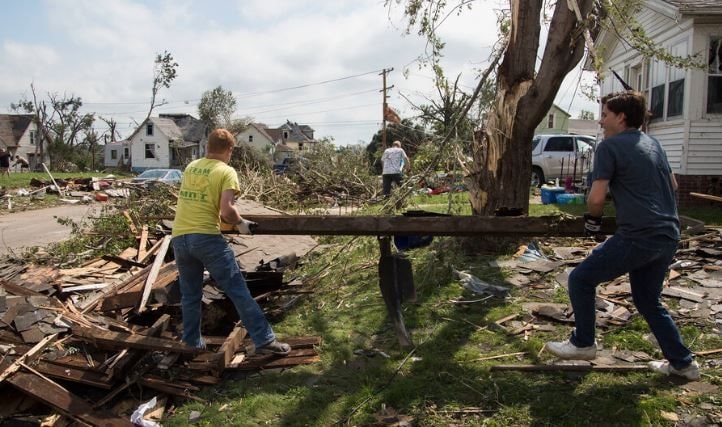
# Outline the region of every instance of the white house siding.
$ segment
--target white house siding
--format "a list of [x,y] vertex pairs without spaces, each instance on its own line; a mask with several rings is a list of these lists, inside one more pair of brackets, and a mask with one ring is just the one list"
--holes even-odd
[[684,125],[683,120],[679,120],[672,122],[653,123],[647,133],[658,140],[666,152],[668,160],[672,169],[676,173],[680,173],[685,174],[684,167]]
[[[131,140],[131,150],[132,168],[134,172],[140,172],[147,169],[160,168],[168,168],[170,165],[170,153],[168,139],[160,130],[156,125],[152,136],[146,135],[145,127],[135,134]],[[155,159],[145,159],[145,144],[155,143]]]
[[686,174],[691,175],[722,175],[722,124],[719,120],[701,120],[693,121],[690,126],[689,141],[689,152],[687,160],[687,169]]
[[[104,167],[115,168],[122,166],[128,160],[124,158],[125,149],[128,145],[127,141],[119,141],[105,144],[104,149]],[[111,150],[115,150],[118,156],[114,159],[111,158]]]
[[[665,149],[671,166],[676,173],[687,175],[722,175],[722,117],[706,115],[707,74],[705,70],[693,68],[685,71],[683,115],[654,120],[650,125],[649,134],[657,138]],[[650,1],[637,16],[638,21],[643,25],[648,36],[667,49],[676,48],[675,54],[684,56],[689,53],[706,52],[708,48],[708,41],[711,34],[719,35],[721,31],[718,16],[713,23],[708,21],[713,17],[693,18],[687,16],[675,17],[675,9],[662,6],[658,8],[659,2]],[[624,78],[626,69],[640,63],[641,56],[622,42],[617,42],[611,52],[605,55],[608,59],[606,69],[613,69]],[[610,72],[606,72],[601,84],[601,95],[622,90],[621,82]],[[649,82],[641,87],[633,80],[627,82],[637,89],[645,90],[645,94],[650,100],[653,82]],[[649,80],[654,80],[655,64],[650,64]],[[660,67],[659,72],[668,73],[673,72]],[[665,96],[665,112],[667,107],[668,92]]]
[[[30,164],[30,169],[34,169],[42,163],[39,154],[35,153],[40,149],[37,145],[39,138],[39,133],[35,122],[31,121],[22,136],[17,142],[17,146],[14,151],[14,155],[19,155],[27,159]],[[35,134],[34,141],[31,138],[31,132]]]
[[[245,130],[236,135],[236,139],[238,143],[243,143],[253,148],[262,153],[268,153],[269,149],[272,145],[272,141],[268,139],[268,137],[260,132],[253,126],[250,126]],[[252,142],[249,142],[249,136],[252,136]]]

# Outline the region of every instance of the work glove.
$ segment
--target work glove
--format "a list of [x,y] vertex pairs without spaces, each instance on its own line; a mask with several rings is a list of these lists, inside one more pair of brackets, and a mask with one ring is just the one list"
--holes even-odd
[[236,230],[241,234],[249,235],[253,234],[258,225],[256,222],[247,220],[242,218],[237,224],[236,222],[235,226]]
[[594,237],[599,235],[601,231],[602,220],[602,216],[594,216],[586,212],[583,217],[584,219],[584,236],[592,236]]

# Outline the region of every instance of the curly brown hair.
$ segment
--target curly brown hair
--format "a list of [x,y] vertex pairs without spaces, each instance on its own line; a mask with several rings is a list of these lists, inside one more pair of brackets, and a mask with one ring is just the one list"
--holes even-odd
[[606,105],[607,109],[617,114],[625,113],[625,122],[628,127],[640,128],[647,117],[646,99],[642,93],[637,91],[631,90],[611,93],[605,96],[601,99],[602,105]]

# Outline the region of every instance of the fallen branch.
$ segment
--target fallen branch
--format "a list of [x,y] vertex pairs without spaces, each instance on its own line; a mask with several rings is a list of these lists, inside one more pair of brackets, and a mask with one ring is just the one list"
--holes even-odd
[[495,365],[490,368],[491,371],[512,371],[535,372],[565,371],[576,372],[588,372],[592,371],[601,372],[626,372],[645,371],[649,369],[647,365],[636,364],[630,365],[549,365],[540,365],[522,364],[520,365]]

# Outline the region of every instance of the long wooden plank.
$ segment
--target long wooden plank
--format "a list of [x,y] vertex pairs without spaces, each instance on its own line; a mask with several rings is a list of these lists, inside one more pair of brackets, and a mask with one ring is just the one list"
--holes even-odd
[[19,371],[8,378],[7,382],[27,394],[49,405],[61,413],[74,419],[93,426],[108,427],[129,427],[133,425],[130,421],[107,412],[94,410],[88,402],[65,389],[56,383],[36,375]]
[[[258,223],[258,227],[254,230],[254,234],[277,235],[398,235],[471,236],[583,236],[583,218],[563,218],[555,216],[539,217],[525,217],[440,216],[436,217],[388,216],[317,216],[299,215],[293,216],[271,215],[244,215],[244,218]],[[614,218],[603,218],[602,232],[609,234],[613,233],[616,227]]]
[[42,361],[40,361],[34,366],[38,371],[47,376],[88,385],[108,390],[112,387],[112,378],[92,371],[66,366],[63,367]]
[[148,240],[148,226],[143,224],[142,228],[140,240],[136,259],[140,260],[145,258]]
[[163,238],[162,244],[154,260],[154,262],[146,280],[144,285],[143,292],[138,308],[138,312],[141,313],[145,311],[146,306],[153,285],[158,276],[160,270],[163,265],[165,256],[168,250],[172,237],[173,236],[167,235]]
[[626,365],[594,365],[588,364],[570,365],[535,365],[522,364],[518,365],[495,365],[490,368],[491,371],[512,371],[535,372],[565,371],[582,372],[594,371],[599,372],[622,372],[645,371],[649,370],[649,366],[640,364]]
[[42,351],[43,349],[57,338],[58,334],[53,334],[44,338],[25,353],[17,358],[11,363],[5,366],[0,372],[0,383],[18,370],[27,359],[32,358],[36,354]]
[[203,352],[204,350],[188,346],[183,343],[178,341],[135,334],[132,335],[127,333],[108,331],[102,330],[98,328],[91,328],[79,326],[74,326],[71,331],[75,337],[98,345],[102,344],[111,348],[128,348],[158,351],[167,351],[185,354],[195,354]]
[[44,294],[23,287],[18,285],[7,282],[0,280],[0,286],[4,288],[13,295],[20,296],[41,296]]
[[105,288],[97,295],[86,300],[80,305],[81,313],[85,314],[91,311],[105,298],[118,292],[137,281],[142,280],[142,277],[145,277],[153,266],[149,265],[139,272]]
[[707,194],[692,192],[688,193],[694,197],[696,197],[714,201],[721,202],[722,202],[722,197]]

